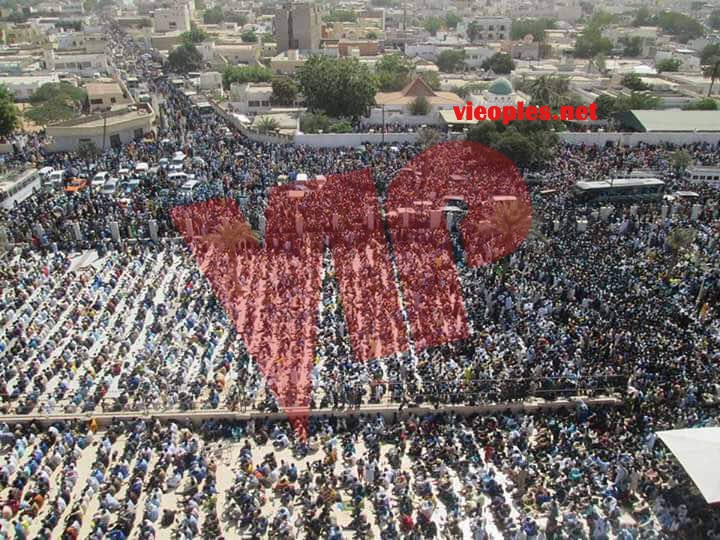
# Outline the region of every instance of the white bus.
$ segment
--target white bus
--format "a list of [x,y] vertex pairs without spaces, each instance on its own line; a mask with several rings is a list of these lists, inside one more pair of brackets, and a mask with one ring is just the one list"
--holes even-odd
[[692,183],[703,183],[718,186],[720,186],[720,167],[692,166],[687,168],[684,174],[685,179]]
[[658,201],[662,199],[665,187],[665,182],[656,178],[620,178],[601,181],[585,181],[577,182],[572,188],[573,199],[576,203],[585,204],[598,202],[629,201]]

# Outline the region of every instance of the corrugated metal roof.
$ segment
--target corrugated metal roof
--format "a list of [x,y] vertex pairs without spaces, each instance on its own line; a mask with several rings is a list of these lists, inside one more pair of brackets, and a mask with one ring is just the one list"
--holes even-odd
[[632,110],[631,113],[646,132],[720,132],[720,111],[697,111],[675,110]]

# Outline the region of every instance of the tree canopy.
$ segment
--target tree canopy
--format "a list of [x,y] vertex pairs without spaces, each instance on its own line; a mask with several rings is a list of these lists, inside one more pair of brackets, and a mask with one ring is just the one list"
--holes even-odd
[[656,25],[666,32],[673,35],[679,41],[685,43],[690,40],[700,37],[704,34],[704,29],[701,23],[689,16],[682,13],[674,12],[663,12],[655,16],[654,21]]
[[24,112],[24,116],[39,125],[47,125],[66,120],[76,117],[81,111],[87,99],[87,94],[84,90],[66,82],[46,83],[36,90],[30,97],[30,103],[34,104],[30,109]]
[[224,88],[229,89],[232,83],[265,82],[269,82],[273,79],[273,74],[271,70],[263,66],[227,66],[224,70],[222,76]]
[[683,108],[685,110],[718,110],[718,104],[716,100],[708,97],[704,97],[686,104]]
[[583,58],[590,58],[600,54],[606,55],[612,50],[612,44],[609,39],[602,37],[602,30],[616,19],[615,17],[602,11],[598,11],[591,17],[582,33],[577,37],[575,47],[575,56]]
[[386,92],[392,91],[396,91],[404,87],[410,80],[414,68],[410,62],[406,57],[396,53],[382,56],[375,66],[377,81],[379,89]]
[[358,117],[364,114],[374,102],[376,90],[375,78],[366,65],[362,64],[355,58],[344,58],[336,59],[323,56],[313,56],[298,69],[298,80],[304,96],[307,107],[312,111],[323,111],[332,117]]
[[203,22],[206,24],[218,24],[224,20],[224,14],[223,10],[220,6],[216,6],[207,10],[203,14]]
[[0,85],[0,137],[5,137],[11,134],[17,127],[19,123],[19,117],[18,110],[14,102],[14,98],[4,85]]
[[657,72],[677,72],[681,65],[681,60],[674,58],[668,58],[660,60],[656,65]]
[[168,57],[168,62],[172,70],[178,73],[185,73],[199,69],[202,65],[202,57],[200,53],[194,45],[190,43],[184,43],[172,50]]
[[628,73],[623,76],[621,80],[621,84],[627,88],[634,91],[642,91],[649,90],[650,87],[644,83],[639,75],[635,73]]
[[515,121],[505,125],[500,121],[483,121],[472,127],[468,132],[467,139],[483,144],[501,152],[513,161],[519,168],[532,168],[541,166],[553,158],[558,141],[557,135],[551,128],[553,124],[549,122]]
[[297,98],[298,88],[295,82],[291,79],[287,77],[276,77],[272,79],[272,100],[274,104],[286,106],[291,106]]
[[425,19],[423,25],[424,29],[434,36],[443,27],[444,21],[437,17],[432,16]]
[[190,44],[194,45],[202,42],[208,39],[209,35],[205,30],[196,27],[192,27],[191,30],[182,33],[179,37],[181,44]]
[[441,72],[448,73],[453,73],[459,71],[464,67],[465,51],[458,49],[445,49],[438,56],[436,63]]
[[327,14],[323,16],[323,22],[355,22],[357,19],[357,15],[353,10],[349,9],[333,9]]
[[557,20],[550,18],[521,18],[512,20],[511,33],[511,39],[516,40],[522,39],[528,34],[532,35],[535,41],[545,41],[545,30],[554,28]]
[[515,67],[515,65],[510,55],[506,53],[495,53],[494,55],[482,62],[482,69],[487,70],[491,70],[497,74],[510,74]]

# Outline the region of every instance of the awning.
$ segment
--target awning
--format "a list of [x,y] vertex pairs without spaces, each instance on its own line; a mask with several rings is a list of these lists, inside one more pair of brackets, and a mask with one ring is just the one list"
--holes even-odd
[[720,503],[720,426],[710,428],[682,429],[658,432],[658,436],[673,453],[679,462],[696,485],[705,499],[709,504]]

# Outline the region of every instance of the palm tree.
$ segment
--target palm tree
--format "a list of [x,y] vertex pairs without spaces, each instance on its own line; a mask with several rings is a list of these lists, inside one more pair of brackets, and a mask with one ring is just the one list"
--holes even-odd
[[541,105],[548,105],[554,108],[559,106],[562,102],[569,90],[569,78],[565,76],[547,75],[542,75],[530,83],[529,90],[533,103]]
[[[237,258],[239,251],[238,247],[241,246],[245,250],[249,242],[256,242],[257,240],[249,224],[243,219],[234,219],[236,220],[225,219],[215,233],[208,235],[208,240],[221,254],[226,255],[229,259],[229,263],[234,269],[234,283],[237,284],[239,280]],[[219,260],[216,264],[220,264]]]
[[496,204],[494,207],[494,213],[490,221],[494,228],[501,233],[505,241],[509,244],[513,244],[524,236],[530,228],[532,223],[532,211],[528,203],[520,200],[514,200]]
[[690,247],[695,238],[695,232],[693,229],[685,227],[676,227],[668,235],[666,242],[671,251],[673,260],[673,265],[676,264],[681,254]]
[[708,60],[708,64],[702,67],[704,78],[710,78],[711,82],[708,91],[707,97],[711,97],[712,92],[715,81],[720,75],[720,56],[713,56]]
[[267,116],[263,116],[256,121],[255,126],[259,133],[264,134],[275,132],[279,131],[279,122],[274,118]]

